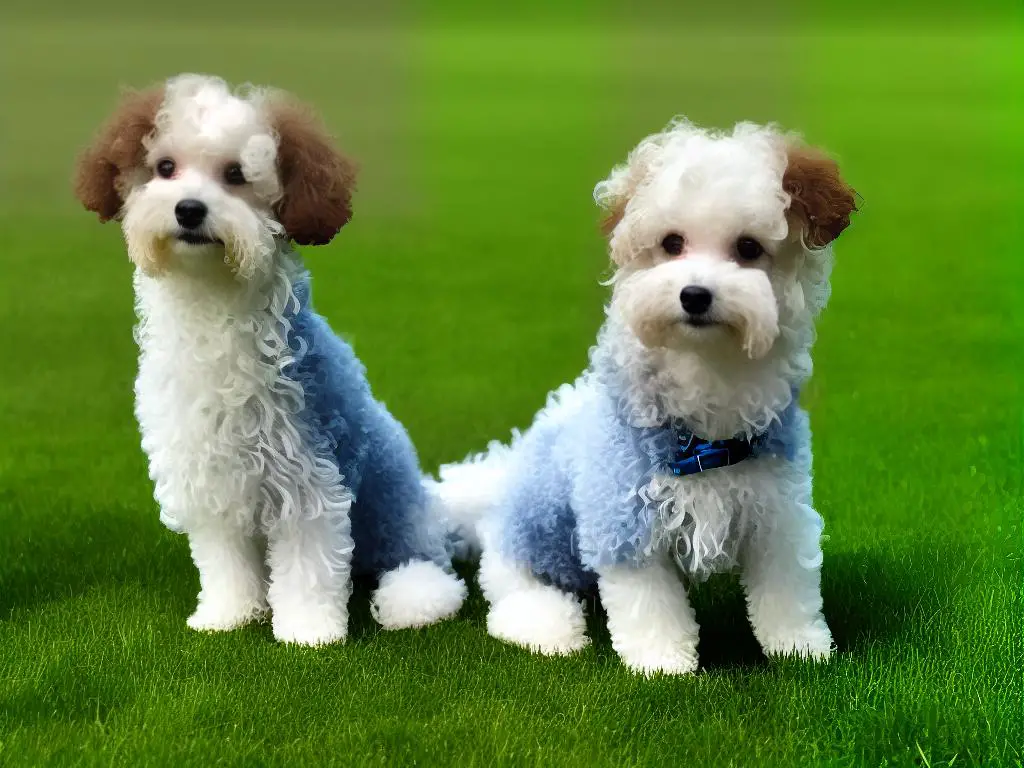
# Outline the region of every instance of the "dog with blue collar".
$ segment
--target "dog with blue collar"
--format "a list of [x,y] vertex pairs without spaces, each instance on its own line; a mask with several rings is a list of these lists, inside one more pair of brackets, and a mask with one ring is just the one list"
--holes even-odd
[[707,131],[681,120],[643,141],[594,193],[608,214],[611,257],[616,267],[611,300],[586,372],[554,393],[526,431],[462,463],[443,467],[436,491],[447,511],[451,529],[480,549],[479,583],[490,605],[487,624],[490,635],[543,654],[569,654],[589,644],[581,594],[596,589],[606,612],[613,646],[627,667],[640,674],[686,674],[698,669],[698,629],[685,585],[719,571],[739,570],[747,595],[749,619],[766,654],[826,659],[834,650],[823,612],[820,585],[822,519],[812,506],[810,422],[797,397],[810,375],[814,324],[828,297],[832,242],[848,224],[855,197],[830,158],[771,126],[740,124],[731,132]]

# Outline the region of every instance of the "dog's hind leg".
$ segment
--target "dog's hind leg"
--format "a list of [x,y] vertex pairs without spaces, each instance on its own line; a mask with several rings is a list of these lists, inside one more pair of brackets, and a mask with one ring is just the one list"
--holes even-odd
[[495,544],[491,526],[485,523],[481,527],[482,550],[478,580],[490,607],[487,619],[487,631],[494,637],[545,655],[566,655],[582,649],[591,642],[586,633],[586,621],[581,601],[571,594],[539,580],[524,566],[502,556]]
[[224,631],[233,629],[262,616],[267,611],[266,590],[262,548],[250,531],[233,521],[213,518],[193,526],[187,531],[192,556],[199,573],[201,586],[197,609],[187,621],[190,628],[201,631]]
[[312,518],[286,519],[275,524],[268,533],[270,577],[268,597],[272,611],[273,635],[280,641],[302,645],[316,646],[344,640],[347,636],[348,602],[351,592],[351,563],[353,546],[347,517],[320,516]]

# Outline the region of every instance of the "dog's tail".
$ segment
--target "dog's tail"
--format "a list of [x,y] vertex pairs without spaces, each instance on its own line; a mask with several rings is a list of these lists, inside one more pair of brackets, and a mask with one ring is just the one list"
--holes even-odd
[[472,455],[461,462],[440,466],[439,480],[427,479],[427,489],[435,516],[442,520],[448,533],[455,559],[469,560],[478,556],[481,550],[478,523],[487,516],[500,496],[502,488],[507,476],[507,469],[518,434],[514,434],[512,442],[508,445],[493,440],[483,453]]

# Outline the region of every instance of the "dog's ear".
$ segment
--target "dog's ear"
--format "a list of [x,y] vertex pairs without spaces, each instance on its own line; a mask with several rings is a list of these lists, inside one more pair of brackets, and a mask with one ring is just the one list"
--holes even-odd
[[793,143],[787,147],[788,165],[783,177],[783,189],[791,198],[791,209],[802,219],[805,229],[805,243],[812,248],[822,248],[837,238],[850,223],[850,216],[857,211],[855,190],[841,178],[837,163],[823,152],[814,148]]
[[633,180],[633,174],[628,166],[621,166],[614,169],[608,178],[598,184],[594,192],[595,200],[602,209],[603,213],[599,226],[601,233],[606,237],[610,237],[612,233],[624,216],[626,207],[635,189],[636,185]]
[[330,242],[352,216],[351,204],[357,170],[354,163],[340,154],[322,123],[312,109],[284,94],[277,93],[268,105],[271,122],[279,140],[277,164],[283,193],[276,207],[277,217],[289,237],[300,245],[322,245]]
[[594,190],[594,199],[603,211],[604,215],[600,223],[600,231],[609,238],[624,216],[628,203],[648,174],[657,154],[661,151],[666,133],[647,137],[629,153],[626,163],[615,167],[607,178],[597,184]]
[[[601,233],[610,238],[624,217],[629,202],[663,157],[665,145],[676,135],[690,129],[690,124],[680,118],[671,122],[666,130],[646,137],[630,152],[625,163],[615,167],[607,178],[596,185],[593,195],[595,201],[603,211],[604,215],[600,223]],[[613,253],[613,260],[617,256]]]
[[141,91],[126,92],[114,113],[99,131],[90,146],[83,151],[77,159],[74,182],[74,194],[87,210],[97,213],[102,223],[112,219],[121,211],[126,194],[125,175],[144,164],[146,151],[144,140],[154,131],[156,115],[164,98],[163,86]]

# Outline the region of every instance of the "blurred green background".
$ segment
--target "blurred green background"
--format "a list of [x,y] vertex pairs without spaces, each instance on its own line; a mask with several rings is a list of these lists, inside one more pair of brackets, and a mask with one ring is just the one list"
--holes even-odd
[[[490,11],[472,3],[278,3],[74,4],[12,0],[0,12],[0,318],[5,355],[0,393],[0,764],[357,764],[1020,765],[1024,757],[1021,529],[1024,284],[1020,215],[1024,178],[1024,39],[1019,2],[979,6],[873,2],[856,4],[525,3]],[[833,151],[863,198],[862,212],[838,244],[833,300],[820,325],[815,378],[803,397],[815,428],[816,497],[828,525],[823,588],[840,655],[826,667],[766,663],[755,646],[735,583],[721,578],[697,591],[704,671],[694,679],[642,681],[622,670],[597,619],[595,647],[574,659],[542,660],[487,638],[478,594],[455,622],[419,632],[379,633],[357,595],[356,623],[347,646],[314,651],[275,646],[266,626],[208,638],[185,630],[198,586],[184,540],[160,528],[131,409],[135,358],[130,270],[118,230],[79,210],[68,189],[73,158],[116,102],[119,87],[144,85],[183,70],[283,87],[316,104],[362,171],[354,221],[330,247],[306,250],[318,307],[366,361],[375,390],[408,426],[430,471],[528,422],[548,390],[578,374],[602,316],[607,260],[590,191],[640,138],[679,114],[722,127],[742,119],[780,122]]]

